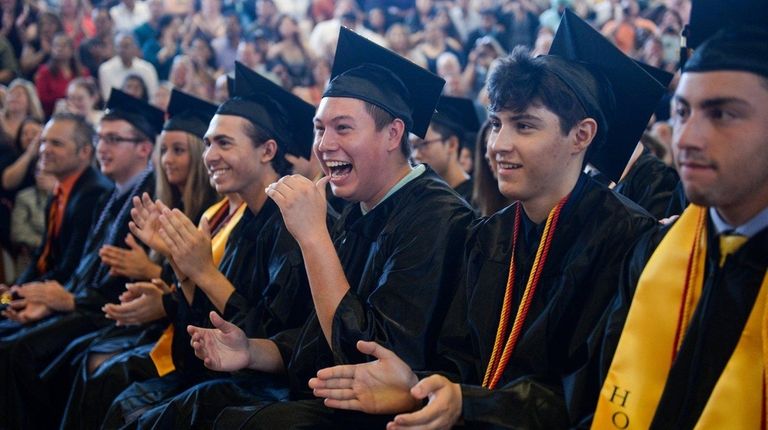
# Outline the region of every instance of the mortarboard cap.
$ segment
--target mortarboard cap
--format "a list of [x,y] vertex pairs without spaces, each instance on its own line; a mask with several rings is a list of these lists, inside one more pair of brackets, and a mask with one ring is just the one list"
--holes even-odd
[[158,134],[162,131],[165,115],[163,111],[155,107],[116,88],[112,88],[109,99],[106,104],[105,114],[109,117],[122,119],[128,122],[138,130],[147,136],[153,143]]
[[203,138],[208,128],[209,124],[217,109],[216,105],[203,100],[180,91],[173,89],[171,95],[168,110],[169,118],[164,125],[163,130],[170,131],[184,131],[199,137]]
[[474,104],[471,99],[447,96],[441,96],[437,105],[437,110],[432,118],[432,122],[441,124],[452,130],[463,142],[471,134],[475,133],[479,130],[480,125]]
[[617,183],[654,110],[665,90],[660,83],[624,54],[603,36],[569,10],[566,10],[554,38],[549,54],[582,64],[598,82],[598,94],[585,85],[579,73],[565,63],[551,60],[552,71],[572,89],[589,116],[595,118],[598,123],[598,134],[595,139],[599,146],[591,149],[588,161]]
[[226,82],[228,94],[228,98],[232,98],[234,95],[235,88],[234,83],[234,76],[233,78],[230,74],[226,74]]
[[329,85],[322,97],[341,97],[358,99],[377,106],[405,123],[407,130],[423,138],[426,132],[445,81],[437,76],[395,53],[372,42],[346,28],[341,27]]
[[[768,9],[764,2],[755,0],[692,0],[687,43],[688,48],[695,49],[706,40],[716,34],[719,30],[729,27],[737,28],[747,26],[764,27],[768,26]],[[754,40],[755,44],[768,44],[764,36],[759,40]]]
[[696,0],[692,5],[689,29],[690,33],[688,41],[689,47],[696,48],[693,54],[683,67],[683,72],[702,72],[724,70],[748,72],[768,77],[768,10],[763,3],[753,0],[735,0],[727,2],[708,0]]
[[229,99],[218,108],[216,114],[239,116],[262,128],[274,137],[285,152],[308,159],[310,158],[312,148],[314,128],[313,121],[315,107],[255,72],[241,63],[236,62],[234,89]]
[[665,88],[668,88],[674,76],[673,74],[664,70],[647,64],[639,61],[634,61],[655,79]]

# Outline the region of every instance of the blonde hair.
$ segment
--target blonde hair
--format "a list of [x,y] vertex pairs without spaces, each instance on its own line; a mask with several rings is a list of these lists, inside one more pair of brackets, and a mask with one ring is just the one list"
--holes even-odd
[[37,93],[36,88],[33,83],[25,79],[20,78],[16,78],[8,85],[7,90],[8,93],[18,87],[24,89],[27,95],[28,101],[28,110],[26,114],[42,122],[45,118],[41,103]]
[[203,161],[204,144],[202,139],[188,132],[184,132],[187,138],[190,161],[189,170],[183,190],[177,190],[169,183],[166,175],[161,166],[160,153],[161,143],[157,143],[152,157],[156,172],[156,198],[172,208],[183,208],[183,212],[192,220],[196,221],[198,216],[207,208],[215,202],[217,196],[209,181],[209,176]]

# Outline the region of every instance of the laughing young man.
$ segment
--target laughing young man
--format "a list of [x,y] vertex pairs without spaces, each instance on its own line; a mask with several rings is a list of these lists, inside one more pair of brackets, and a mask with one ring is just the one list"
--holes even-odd
[[[214,318],[218,330],[191,329],[194,347],[207,366],[215,369],[234,370],[245,368],[288,375],[292,401],[276,403],[256,402],[246,409],[228,408],[219,416],[218,423],[223,429],[239,425],[257,428],[286,428],[303,425],[358,428],[366,422],[381,422],[379,418],[330,410],[312,397],[305,384],[322,366],[366,360],[354,347],[358,339],[376,339],[401,354],[412,367],[425,369],[435,360],[435,339],[461,272],[461,251],[466,228],[472,217],[472,210],[435,173],[422,165],[412,168],[409,164],[408,132],[424,137],[442,86],[442,81],[398,56],[342,28],[331,82],[315,115],[315,151],[329,177],[316,184],[296,176],[285,177],[268,188],[268,195],[279,205],[287,226],[301,247],[307,269],[315,310],[301,330],[267,339],[247,339],[242,333]],[[346,208],[331,232],[316,221],[325,215],[324,185],[329,179],[334,194],[357,203]],[[220,355],[220,342],[233,348]]]
[[[310,384],[318,397],[325,398],[328,406],[374,413],[400,413],[387,428],[449,428],[461,420],[469,428],[563,428],[578,425],[594,408],[598,392],[593,361],[599,355],[604,317],[617,286],[621,259],[636,238],[656,224],[644,210],[584,175],[584,164],[589,161],[614,178],[621,172],[663,89],[659,84],[580,19],[566,10],[549,55],[531,59],[527,51],[518,49],[497,64],[488,78],[491,131],[488,147],[498,166],[499,190],[516,203],[477,224],[468,240],[465,284],[456,296],[440,336],[439,352],[443,360],[434,370],[449,376],[434,374],[421,379],[395,353],[373,342],[360,342],[360,350],[379,359],[372,363],[323,369]],[[624,107],[621,115],[614,114],[617,105]]]

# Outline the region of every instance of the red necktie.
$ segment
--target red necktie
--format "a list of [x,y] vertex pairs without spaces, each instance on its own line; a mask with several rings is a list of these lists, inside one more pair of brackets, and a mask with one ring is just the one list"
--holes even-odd
[[49,209],[47,224],[47,233],[43,251],[37,261],[36,265],[39,275],[48,271],[48,263],[47,261],[50,254],[54,239],[57,237],[60,229],[58,213],[59,211],[59,204],[62,193],[61,186],[57,184],[55,188]]

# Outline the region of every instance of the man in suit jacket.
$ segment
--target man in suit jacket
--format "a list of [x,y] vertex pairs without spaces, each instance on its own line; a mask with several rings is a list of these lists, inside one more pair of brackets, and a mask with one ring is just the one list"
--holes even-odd
[[42,243],[32,256],[32,263],[16,281],[19,285],[34,281],[54,280],[63,284],[67,281],[76,268],[93,224],[94,215],[99,199],[113,189],[113,184],[91,165],[94,153],[95,130],[82,116],[68,113],[55,114],[48,122],[43,130],[40,152],[42,170],[58,179],[53,195],[46,206],[46,224]]
[[[0,415],[0,428],[51,428],[59,425],[55,422],[68,390],[66,371],[43,381],[39,375],[62,350],[78,337],[92,333],[110,324],[101,309],[106,303],[117,302],[129,279],[121,276],[112,276],[108,266],[102,264],[97,251],[105,244],[123,247],[128,228],[132,197],[154,192],[154,170],[148,165],[155,140],[163,125],[164,113],[144,102],[117,90],[113,90],[104,116],[99,123],[96,154],[103,174],[115,182],[115,190],[98,200],[99,214],[90,232],[75,270],[64,284],[54,281],[27,283],[16,290],[21,299],[13,301],[3,313],[8,319],[7,323],[18,323],[19,328],[0,326],[0,377],[5,389],[0,391],[0,409],[13,412]],[[46,405],[46,414],[34,413],[37,405]]]

